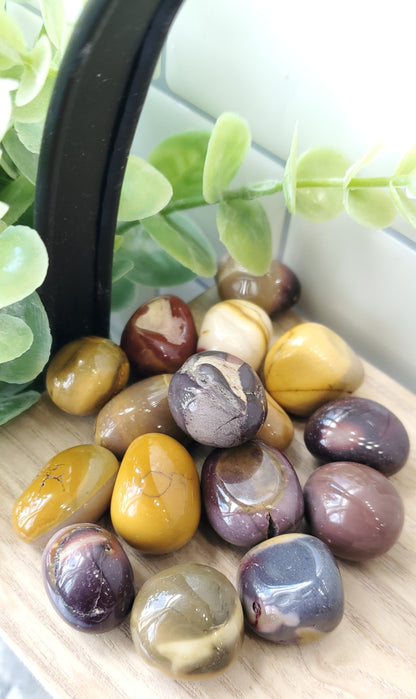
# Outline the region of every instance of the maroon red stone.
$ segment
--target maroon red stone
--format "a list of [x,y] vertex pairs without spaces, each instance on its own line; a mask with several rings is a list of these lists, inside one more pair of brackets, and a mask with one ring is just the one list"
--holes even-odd
[[130,318],[123,331],[120,344],[127,355],[130,362],[142,377],[163,373],[174,373],[196,349],[197,334],[192,314],[188,306],[183,300],[173,295],[161,295],[140,306]]

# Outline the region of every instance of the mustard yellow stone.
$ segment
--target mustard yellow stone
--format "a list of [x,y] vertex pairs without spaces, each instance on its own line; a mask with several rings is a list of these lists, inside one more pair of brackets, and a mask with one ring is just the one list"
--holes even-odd
[[267,413],[265,421],[256,436],[256,438],[277,449],[283,451],[289,446],[293,439],[294,435],[294,428],[292,420],[283,408],[274,400],[270,394],[266,391],[267,408]]
[[46,376],[46,387],[51,400],[62,410],[68,413],[78,415],[96,414],[110,398],[124,388],[129,378],[130,365],[126,355],[119,345],[106,338],[91,336],[87,336],[70,342],[62,347],[53,357],[48,366]]
[[285,333],[275,342],[266,355],[264,366],[264,381],[266,389],[279,404],[290,413],[301,416],[307,416],[324,403],[346,393],[350,393],[357,389],[363,380],[364,374],[363,364],[359,358],[344,340],[336,333],[322,324],[309,322],[299,324]]
[[28,487],[16,501],[12,513],[12,525],[19,537],[29,543],[34,542],[41,546],[61,527],[82,522],[96,522],[109,506],[119,464],[117,458],[106,448],[92,444],[85,444],[68,448],[51,458]]
[[158,554],[170,552],[181,548],[194,534],[199,523],[201,507],[199,476],[194,461],[186,449],[175,439],[165,434],[153,432],[138,436],[129,446],[122,460],[115,484],[111,501],[111,519],[116,532],[132,546],[146,553]]

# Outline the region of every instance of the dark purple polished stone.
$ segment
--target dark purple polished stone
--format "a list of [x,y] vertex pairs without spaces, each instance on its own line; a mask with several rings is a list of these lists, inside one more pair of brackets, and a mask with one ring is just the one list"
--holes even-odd
[[389,409],[375,401],[358,397],[345,397],[327,403],[313,413],[305,424],[304,437],[306,446],[311,453],[324,462],[343,461],[352,461],[368,465],[388,476],[397,472],[406,462],[409,452],[409,437],[403,424]]
[[259,377],[249,365],[233,355],[219,351],[204,351],[191,356],[173,376],[169,386],[168,397],[169,407],[174,419],[181,429],[193,439],[201,444],[217,447],[231,447],[236,446],[254,437],[264,422],[267,412],[267,402],[265,392]]
[[361,561],[381,555],[390,549],[397,540],[403,527],[404,515],[403,503],[397,491],[387,477],[369,466],[352,462],[337,462],[324,465],[314,471],[307,481],[304,488],[305,506],[305,515],[313,535],[317,536],[329,546],[334,555],[348,560]]
[[245,554],[239,566],[237,580],[239,593],[248,625],[258,635],[268,640],[281,644],[299,643],[313,640],[333,630],[340,622],[343,616],[344,598],[342,581],[338,567],[332,554],[327,546],[317,538],[306,534],[283,534],[257,545]]
[[279,451],[257,440],[252,440],[234,448],[213,450],[205,460],[201,475],[202,496],[207,516],[213,529],[226,541],[237,546],[250,547],[266,539],[295,529],[302,518],[304,506],[302,489],[296,473],[288,459]]
[[107,631],[115,627],[129,614],[134,598],[134,577],[132,567],[122,547],[115,536],[98,525],[92,524],[78,524],[60,529],[49,541],[43,552],[42,565],[44,583],[48,595],[55,609],[66,622],[79,630],[100,633]]

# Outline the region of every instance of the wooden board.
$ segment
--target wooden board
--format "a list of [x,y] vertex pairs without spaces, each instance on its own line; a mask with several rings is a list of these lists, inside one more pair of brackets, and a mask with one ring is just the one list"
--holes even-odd
[[[275,699],[297,697],[378,697],[416,697],[416,467],[414,429],[416,424],[416,396],[365,362],[366,379],[356,394],[377,400],[393,410],[407,427],[411,440],[411,454],[405,467],[391,479],[404,500],[407,519],[400,539],[388,554],[365,564],[340,563],[346,598],[344,618],[336,630],[319,641],[297,647],[280,647],[246,634],[240,658],[221,676],[199,681],[174,681],[146,666],[134,651],[127,621],[115,630],[103,635],[89,635],[78,632],[61,621],[47,600],[40,574],[41,552],[18,540],[11,527],[10,516],[14,502],[47,460],[62,449],[81,443],[93,441],[93,419],[67,416],[55,408],[46,395],[29,411],[0,429],[1,556],[0,589],[1,630],[6,639],[53,696],[76,699],[148,697],[170,699],[177,697],[271,697]],[[181,551],[164,556],[144,556],[125,545],[135,571],[136,586],[153,573],[179,562],[196,562],[210,564],[222,571],[235,584],[236,570],[242,552],[223,542],[202,522],[198,533]],[[287,451],[303,485],[316,463],[303,444],[303,420],[295,420],[295,439]],[[212,289],[192,304],[197,324],[204,310],[217,299]],[[300,320],[293,312],[287,312],[274,326],[276,336]],[[105,517],[101,523],[111,528],[109,520]]]

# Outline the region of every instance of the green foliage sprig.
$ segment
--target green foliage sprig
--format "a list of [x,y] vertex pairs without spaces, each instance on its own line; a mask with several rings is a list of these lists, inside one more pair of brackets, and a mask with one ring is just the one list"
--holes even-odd
[[[378,155],[379,148],[372,149],[356,163],[350,163],[342,153],[330,148],[314,148],[298,157],[296,128],[282,179],[267,180],[234,189],[230,187],[251,146],[250,130],[246,121],[237,115],[226,113],[219,117],[211,131],[192,131],[171,136],[154,149],[147,161],[134,155],[129,157],[122,189],[114,251],[112,301],[114,309],[120,309],[134,299],[138,284],[155,287],[181,284],[197,276],[214,276],[217,266],[216,253],[201,228],[183,211],[215,204],[219,238],[232,256],[253,273],[261,275],[269,269],[272,252],[272,237],[270,224],[260,198],[282,193],[288,210],[313,221],[327,221],[345,211],[363,226],[378,228],[390,225],[398,212],[416,229],[416,145],[405,155],[390,177],[360,177],[359,172]],[[48,320],[36,290],[45,278],[48,262],[46,248],[33,227],[33,206],[38,161],[44,122],[55,78],[72,26],[66,19],[62,0],[13,0],[7,7],[20,4],[32,16],[32,32],[29,40],[3,2],[0,6],[0,421],[0,425],[34,404],[40,395],[31,385],[48,361],[51,344]]]

